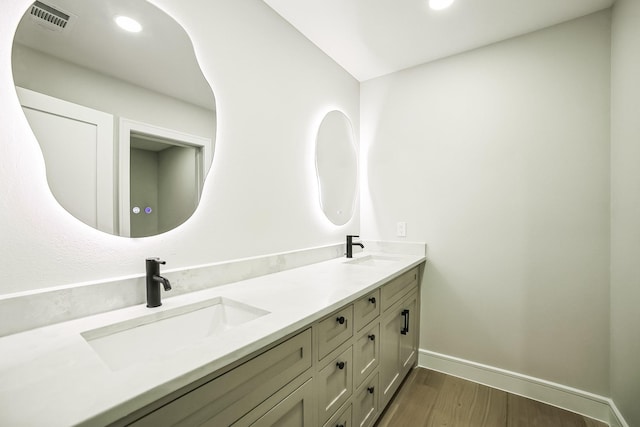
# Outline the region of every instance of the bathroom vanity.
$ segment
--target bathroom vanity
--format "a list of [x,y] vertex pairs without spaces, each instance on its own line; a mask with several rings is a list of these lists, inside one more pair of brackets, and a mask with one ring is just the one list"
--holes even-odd
[[103,425],[122,426],[199,425],[220,426],[229,425],[372,426],[410,369],[417,363],[419,316],[419,286],[425,257],[421,255],[361,255],[349,260],[340,258],[170,298],[167,293],[161,307],[151,309],[139,306],[126,308],[0,338],[0,353],[11,355],[0,362],[0,424],[41,425]]

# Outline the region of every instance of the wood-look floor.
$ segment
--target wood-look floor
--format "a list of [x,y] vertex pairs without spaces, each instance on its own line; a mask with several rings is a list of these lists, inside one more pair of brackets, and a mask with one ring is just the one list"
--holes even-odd
[[409,375],[377,423],[376,427],[534,427],[607,427],[604,423],[558,408],[462,379],[422,368],[416,368]]

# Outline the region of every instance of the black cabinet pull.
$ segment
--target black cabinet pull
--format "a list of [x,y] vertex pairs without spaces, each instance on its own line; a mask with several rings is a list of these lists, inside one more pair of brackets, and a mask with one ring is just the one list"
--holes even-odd
[[376,298],[374,297],[370,297],[369,300],[370,303],[375,304],[376,304]]
[[345,323],[345,319],[346,320],[344,316],[341,316],[336,319],[336,320],[340,325],[341,323],[341,325]]
[[345,425],[343,424],[337,424],[336,427],[345,427]]
[[373,394],[375,389],[373,388],[375,387],[368,387],[367,389],[370,394]]
[[337,362],[336,365],[340,370],[344,369],[345,365],[345,362],[339,361],[341,362]]
[[406,335],[409,331],[409,313],[410,313],[408,309],[404,309],[401,313],[403,317],[403,326],[401,330],[401,335]]
[[372,341],[375,341],[375,335],[373,334],[369,335],[368,334],[368,339]]

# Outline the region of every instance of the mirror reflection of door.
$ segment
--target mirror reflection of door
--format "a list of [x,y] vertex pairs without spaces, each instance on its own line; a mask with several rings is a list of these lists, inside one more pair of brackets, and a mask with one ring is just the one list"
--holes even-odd
[[210,163],[211,149],[211,139],[127,119],[120,119],[119,126],[119,208],[119,235],[130,237],[144,237],[163,233],[172,229],[183,223],[193,214],[199,203],[204,177],[204,166]]
[[41,147],[46,166],[47,180],[52,193],[58,202],[71,214],[86,224],[105,232],[114,234],[115,230],[114,205],[114,190],[113,127],[114,119],[112,115],[26,89],[17,87],[17,92],[22,108]]
[[130,237],[144,237],[166,232],[187,220],[198,206],[200,184],[197,171],[201,168],[197,160],[202,158],[199,148],[192,146],[178,146],[172,141],[145,135],[132,134],[130,140]]

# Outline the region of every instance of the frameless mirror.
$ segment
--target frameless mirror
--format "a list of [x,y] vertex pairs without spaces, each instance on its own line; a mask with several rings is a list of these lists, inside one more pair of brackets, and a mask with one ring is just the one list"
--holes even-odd
[[[22,108],[43,152],[49,186],[57,201],[75,217],[99,230],[123,236],[144,237],[168,231],[185,222],[197,208],[204,180],[212,162],[216,129],[215,98],[198,64],[190,38],[181,26],[162,10],[144,0],[41,0],[32,4],[19,23],[14,40],[12,54],[13,75]],[[141,28],[123,29],[116,24],[117,17],[133,18]]]
[[321,207],[328,219],[336,225],[344,225],[350,220],[354,212],[357,192],[357,177],[358,171],[353,129],[350,120],[342,112],[335,110],[327,113],[319,127],[316,142],[316,167]]

